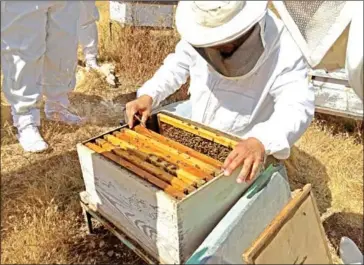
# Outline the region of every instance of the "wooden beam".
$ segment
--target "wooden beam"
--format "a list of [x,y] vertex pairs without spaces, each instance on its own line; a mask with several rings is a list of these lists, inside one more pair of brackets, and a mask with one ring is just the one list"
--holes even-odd
[[137,133],[141,134],[150,138],[154,138],[162,143],[171,147],[190,156],[200,160],[218,169],[222,167],[223,163],[208,156],[198,152],[188,147],[177,142],[162,135],[152,131],[142,126],[138,125],[138,126],[134,127],[134,129]]
[[234,141],[216,133],[211,132],[202,128],[197,127],[188,123],[174,118],[161,113],[160,112],[157,116],[159,120],[159,122],[162,122],[191,133],[211,141],[225,146],[230,148],[234,148],[237,144],[238,142]]
[[358,121],[362,121],[363,119],[363,115],[359,115],[355,113],[351,112],[338,110],[338,109],[316,106],[315,108],[315,112],[323,114],[325,114],[339,117],[351,119]]
[[175,198],[180,200],[184,198],[186,196],[182,192],[178,191],[173,187],[165,182],[161,180],[149,173],[141,169],[129,162],[116,155],[109,151],[107,151],[99,146],[95,144],[91,143],[86,143],[85,146],[86,146],[97,153],[98,153],[104,156],[118,164],[134,173],[138,176],[152,184],[161,189],[171,196]]
[[[319,223],[319,230],[322,238],[324,242],[324,246],[326,254],[329,260],[329,264],[333,264],[333,263],[331,255],[328,244],[326,244],[326,239],[327,239],[325,231],[323,226],[321,222],[321,217],[316,201],[314,193],[311,191],[310,190],[310,194],[312,202],[316,217]],[[311,190],[311,187],[310,188]]]
[[104,149],[108,151],[111,151],[117,147],[103,139],[100,138],[95,140],[96,144],[103,148]]

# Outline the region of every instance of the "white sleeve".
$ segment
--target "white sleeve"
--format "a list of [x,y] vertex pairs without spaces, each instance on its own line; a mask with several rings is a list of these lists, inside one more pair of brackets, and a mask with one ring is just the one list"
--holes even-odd
[[363,101],[363,94],[364,90],[363,83],[363,24],[363,1],[359,1],[354,3],[358,5],[354,12],[350,27],[349,35],[346,53],[346,68],[348,75],[349,83],[361,100]]
[[191,63],[191,57],[189,49],[189,44],[181,40],[177,45],[174,53],[169,54],[165,60],[163,64],[157,71],[152,78],[145,83],[137,92],[137,97],[144,95],[148,95],[152,97],[153,101],[153,108],[156,108],[163,100],[176,91],[186,82],[189,76],[189,71]]
[[270,93],[274,100],[274,112],[268,120],[253,127],[246,137],[254,137],[261,141],[266,150],[266,155],[272,155],[278,159],[287,159],[290,154],[290,149],[293,145],[304,133],[309,126],[313,118],[315,109],[314,100],[315,97],[313,87],[308,81],[307,66],[302,56],[297,56],[298,60],[293,60],[292,64],[285,68],[282,72],[276,79],[271,88]]

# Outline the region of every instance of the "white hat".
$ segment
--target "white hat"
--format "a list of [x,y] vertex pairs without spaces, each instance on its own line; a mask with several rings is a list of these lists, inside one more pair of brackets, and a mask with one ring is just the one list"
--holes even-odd
[[209,47],[229,42],[241,36],[264,17],[267,11],[267,5],[268,1],[179,1],[176,12],[176,23],[177,29],[182,38],[195,47]]

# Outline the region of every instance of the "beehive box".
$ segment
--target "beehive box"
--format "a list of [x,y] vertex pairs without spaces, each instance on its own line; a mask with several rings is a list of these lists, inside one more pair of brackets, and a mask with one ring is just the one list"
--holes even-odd
[[137,26],[158,27],[162,27],[173,28],[174,22],[174,6],[177,1],[121,1],[110,1],[110,19],[118,22],[122,25]]
[[[238,139],[194,122],[177,117],[167,112],[162,111],[153,115],[149,120],[146,129],[137,125],[134,132],[124,126],[76,145],[82,170],[86,190],[92,203],[97,206],[97,211],[145,248],[147,252],[163,263],[178,264],[185,262],[248,187],[250,184],[236,184],[236,177],[241,168],[237,169],[230,177],[218,176],[218,166],[225,157],[219,157],[220,161],[206,157],[201,153],[192,151],[185,146],[169,140],[167,142],[178,149],[173,154],[173,149],[161,149],[157,140],[164,137],[160,134],[172,137],[178,131],[189,135],[195,142],[195,148],[206,153],[211,152],[211,147],[223,144],[230,147],[220,147],[226,155]],[[170,162],[174,162],[176,167],[170,171],[169,175],[176,173],[173,177],[182,179],[190,173],[194,176],[198,175],[204,183],[192,183],[191,178],[187,190],[177,190],[176,183],[172,182],[162,189],[150,182],[153,171],[144,170],[146,163],[130,163],[133,157],[115,158],[115,150],[106,148],[111,144],[120,145],[120,140],[124,141],[124,145],[135,144],[137,147],[135,155],[141,152],[146,148],[154,148],[155,152],[148,155],[155,155]],[[201,168],[205,165],[196,156],[216,164],[216,172],[207,173],[211,168]],[[103,153],[94,146],[98,144],[104,149]],[[205,138],[204,143],[198,142],[197,137]],[[148,136],[140,136],[144,129],[145,134],[152,133]],[[195,168],[188,168],[188,164],[195,164]],[[181,138],[180,142],[186,141],[186,136]],[[110,140],[105,144],[104,139]],[[157,137],[151,141],[152,136]],[[215,152],[214,156],[220,155]]]

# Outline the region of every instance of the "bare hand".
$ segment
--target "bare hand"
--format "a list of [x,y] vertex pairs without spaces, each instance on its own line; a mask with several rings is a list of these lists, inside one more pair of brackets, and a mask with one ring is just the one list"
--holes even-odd
[[126,104],[126,113],[128,120],[128,124],[130,128],[132,128],[134,123],[134,116],[135,114],[139,114],[142,116],[141,121],[145,124],[151,113],[152,109],[152,103],[153,101],[151,97],[146,95],[144,95]]
[[223,165],[224,173],[227,176],[231,175],[233,171],[241,165],[243,165],[242,169],[237,179],[237,183],[247,182],[253,179],[257,175],[259,168],[264,161],[265,149],[262,143],[258,139],[254,138],[249,138],[238,143],[238,144],[226,159]]

